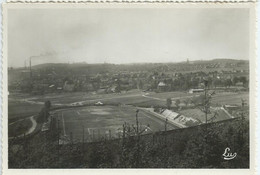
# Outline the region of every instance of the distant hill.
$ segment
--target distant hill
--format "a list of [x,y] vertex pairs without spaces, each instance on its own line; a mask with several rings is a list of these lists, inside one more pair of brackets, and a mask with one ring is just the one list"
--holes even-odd
[[[172,65],[177,64],[185,64],[188,62],[184,61],[182,62],[177,62],[159,63],[135,63],[123,64],[119,64],[105,63],[89,64],[84,62],[72,63],[47,63],[31,66],[36,69],[40,68],[57,67],[82,67],[87,66],[85,67],[94,66],[102,65],[119,66],[129,66],[146,65],[163,65],[168,64]],[[204,63],[214,63],[218,62],[225,63],[239,63],[237,62],[249,63],[249,60],[242,60],[219,58],[215,58],[217,59],[207,60],[200,60],[190,61],[190,63],[197,63],[195,64]]]
[[234,62],[232,63],[241,62],[249,62],[249,60],[244,60],[230,59],[226,58],[228,59],[222,58],[214,58],[216,59],[208,60],[200,60],[190,61],[193,62],[197,62],[195,63],[204,62],[202,63],[209,62],[207,63],[213,62],[211,63],[220,62],[229,63]]
[[[110,73],[114,74],[125,72],[141,72],[145,71],[150,72],[157,72],[174,73],[197,72],[201,72],[220,71],[225,70],[223,71],[244,70],[249,70],[249,60],[222,59],[215,59],[211,60],[200,60],[185,62],[181,62],[173,63],[175,62],[167,63],[143,63],[121,64],[110,64],[106,63],[92,64],[84,63],[86,62],[68,64],[70,63],[48,63],[36,65],[32,66],[33,71],[41,71],[45,73],[50,73],[54,71],[60,75],[68,74],[73,75],[92,75],[106,73]],[[24,68],[13,68],[8,70],[9,76],[14,73],[18,74],[24,71]],[[29,69],[27,67],[27,72]]]

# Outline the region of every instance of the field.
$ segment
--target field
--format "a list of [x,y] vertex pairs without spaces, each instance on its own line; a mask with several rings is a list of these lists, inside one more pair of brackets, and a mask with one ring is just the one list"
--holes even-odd
[[[186,106],[183,102],[185,98],[190,98],[201,94],[190,94],[186,92],[163,92],[165,93],[144,92],[136,90],[126,92],[109,94],[100,94],[80,92],[74,93],[50,94],[43,96],[33,96],[22,94],[10,94],[8,102],[8,119],[10,123],[38,114],[43,106],[46,100],[50,100],[53,107],[67,105],[91,105],[86,107],[62,110],[59,114],[60,122],[60,128],[64,129],[63,131],[66,138],[73,136],[73,140],[82,140],[83,124],[84,126],[86,140],[91,140],[96,139],[99,137],[118,137],[122,129],[122,125],[126,122],[131,125],[135,123],[135,113],[136,109],[132,106],[141,107],[146,107],[157,106],[166,107],[166,99],[171,97],[173,107],[175,104],[175,100],[180,99],[181,103],[180,106]],[[213,97],[211,102],[212,106],[219,106],[228,104],[241,106],[241,99],[245,99],[248,106],[249,98],[249,92],[238,93],[226,92],[217,93]],[[164,130],[164,121],[140,111],[139,113],[140,121],[144,129],[149,123],[150,127],[145,129],[147,129],[146,133]],[[204,113],[196,109],[186,109],[180,111],[184,116],[196,118],[203,122],[205,120]],[[223,120],[228,118],[224,112],[218,111],[219,115],[216,120]],[[97,102],[102,102],[106,106],[92,106]],[[15,125],[9,126],[12,131]],[[168,129],[174,129],[171,125]],[[192,103],[187,106],[192,107]],[[210,113],[208,119],[212,117]],[[30,126],[28,123],[24,126]]]
[[244,99],[246,102],[248,106],[249,104],[249,93],[247,92],[243,92],[245,93],[222,93],[215,95],[212,99],[212,103],[224,105],[228,104],[229,105],[237,105],[241,106],[241,99]]
[[150,93],[146,96],[155,97],[153,98],[163,99],[172,98],[173,100],[179,98],[181,98],[179,99],[191,97],[197,94],[191,94],[187,92],[182,92],[178,91],[176,92],[170,92],[154,93]]
[[11,122],[28,117],[29,117],[33,115],[38,114],[43,106],[44,105],[36,104],[31,104],[26,102],[11,100],[9,98],[8,103],[8,121]]
[[32,123],[29,118],[25,118],[27,119],[24,119],[18,122],[11,123],[8,127],[8,136],[10,137],[14,137],[19,136],[25,134],[32,125]]
[[[102,138],[116,138],[122,136],[123,124],[125,123],[129,124],[131,128],[136,122],[136,108],[129,106],[89,106],[87,107],[77,108],[64,110],[56,112],[54,116],[58,117],[59,121],[59,126],[61,133],[61,138],[68,139],[73,139],[71,140],[81,142],[83,139],[83,132],[84,134],[84,141],[91,141]],[[145,130],[143,134],[152,132],[161,131],[165,129],[165,122],[140,110],[138,114],[138,119],[140,127],[139,131],[140,130]],[[174,129],[175,127],[168,123],[167,129]]]
[[[190,94],[186,92],[171,92],[157,93],[151,92],[147,93],[137,90],[134,90],[126,92],[121,93],[105,94],[99,94],[82,92],[72,93],[53,94],[49,94],[44,96],[19,96],[11,101],[9,100],[9,107],[15,106],[15,108],[20,106],[11,103],[16,102],[25,103],[27,102],[33,105],[39,106],[43,104],[45,101],[50,100],[53,106],[70,105],[75,104],[73,105],[78,105],[93,104],[99,101],[103,103],[110,104],[126,104],[138,106],[146,106],[148,107],[157,105],[162,106],[166,106],[166,99],[171,98],[173,102],[178,99],[182,101],[187,98],[193,98],[191,97],[201,95],[199,94]],[[225,92],[217,93],[212,98],[212,104],[220,104],[241,105],[241,99],[245,99],[248,103],[249,97],[248,92],[239,93]],[[26,98],[26,101],[20,101]],[[11,109],[8,111],[12,112]],[[21,104],[21,106],[25,104]]]

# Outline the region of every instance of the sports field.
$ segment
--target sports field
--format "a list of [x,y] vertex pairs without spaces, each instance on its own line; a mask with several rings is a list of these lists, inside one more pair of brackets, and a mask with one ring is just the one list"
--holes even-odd
[[[101,137],[118,137],[122,131],[122,125],[126,122],[130,124],[130,125],[135,124],[135,115],[136,108],[129,106],[131,105],[139,107],[149,108],[152,106],[159,106],[166,107],[166,98],[172,98],[172,106],[175,106],[175,99],[180,99],[181,103],[180,105],[185,106],[184,99],[199,95],[201,94],[190,94],[186,92],[163,92],[165,93],[143,92],[138,90],[128,91],[129,92],[108,94],[82,93],[74,93],[52,94],[41,96],[32,96],[24,94],[15,94],[9,96],[8,105],[8,116],[9,124],[16,121],[20,121],[21,119],[28,118],[39,113],[46,100],[50,100],[53,107],[67,105],[67,106],[88,105],[93,105],[98,102],[105,104],[105,106],[92,106],[79,108],[67,109],[59,112],[60,126],[66,138],[73,136],[73,140],[83,140],[83,125],[84,127],[84,132],[85,140],[92,140]],[[249,92],[217,92],[212,98],[211,103],[213,107],[219,107],[223,105],[236,105],[241,106],[242,99],[249,105]],[[141,111],[139,113],[139,118],[142,128],[148,129],[143,133],[147,133],[160,130],[164,130],[164,121]],[[198,113],[198,112],[186,110],[184,116],[191,117]],[[222,120],[221,116],[226,116],[222,114],[217,118]],[[9,125],[10,129],[17,125]],[[196,117],[202,121],[199,116],[204,116],[203,114]],[[168,129],[172,129],[172,126],[168,126]],[[112,106],[122,104],[119,106]],[[149,124],[149,129],[147,126]]]
[[241,93],[222,93],[215,95],[212,99],[212,103],[224,105],[237,105],[241,106],[242,101],[240,100],[242,99],[246,101],[244,102],[246,102],[248,106],[249,104],[249,94],[248,92],[245,92]]
[[[75,108],[58,111],[54,116],[58,117],[59,121],[59,130],[60,128],[62,142],[65,140],[71,140],[71,139],[75,142],[83,142],[83,134],[84,136],[84,141],[89,142],[103,138],[116,138],[122,136],[122,127],[125,122],[131,126],[136,124],[136,112],[137,108],[130,106],[87,106],[89,107]],[[143,134],[152,132],[161,131],[165,129],[165,123],[164,121],[146,113],[139,109],[138,118],[140,130],[145,130]],[[168,123],[167,128],[168,130],[177,128]]]

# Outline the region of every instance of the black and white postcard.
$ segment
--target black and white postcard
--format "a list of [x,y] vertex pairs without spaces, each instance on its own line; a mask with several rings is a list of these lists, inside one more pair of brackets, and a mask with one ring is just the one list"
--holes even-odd
[[235,3],[141,3],[58,3],[7,3],[3,5],[3,130],[3,175],[16,174],[101,174],[105,173],[118,174],[144,173],[149,174],[219,174],[254,175],[256,165],[256,83],[255,26],[256,28],[255,3],[251,2]]

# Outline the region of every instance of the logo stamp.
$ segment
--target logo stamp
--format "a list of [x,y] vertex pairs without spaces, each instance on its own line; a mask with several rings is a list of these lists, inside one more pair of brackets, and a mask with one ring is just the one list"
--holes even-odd
[[225,150],[223,154],[222,154],[224,158],[224,160],[230,160],[234,159],[237,155],[236,151],[235,153],[232,153],[230,148],[228,147],[226,148],[225,149]]

